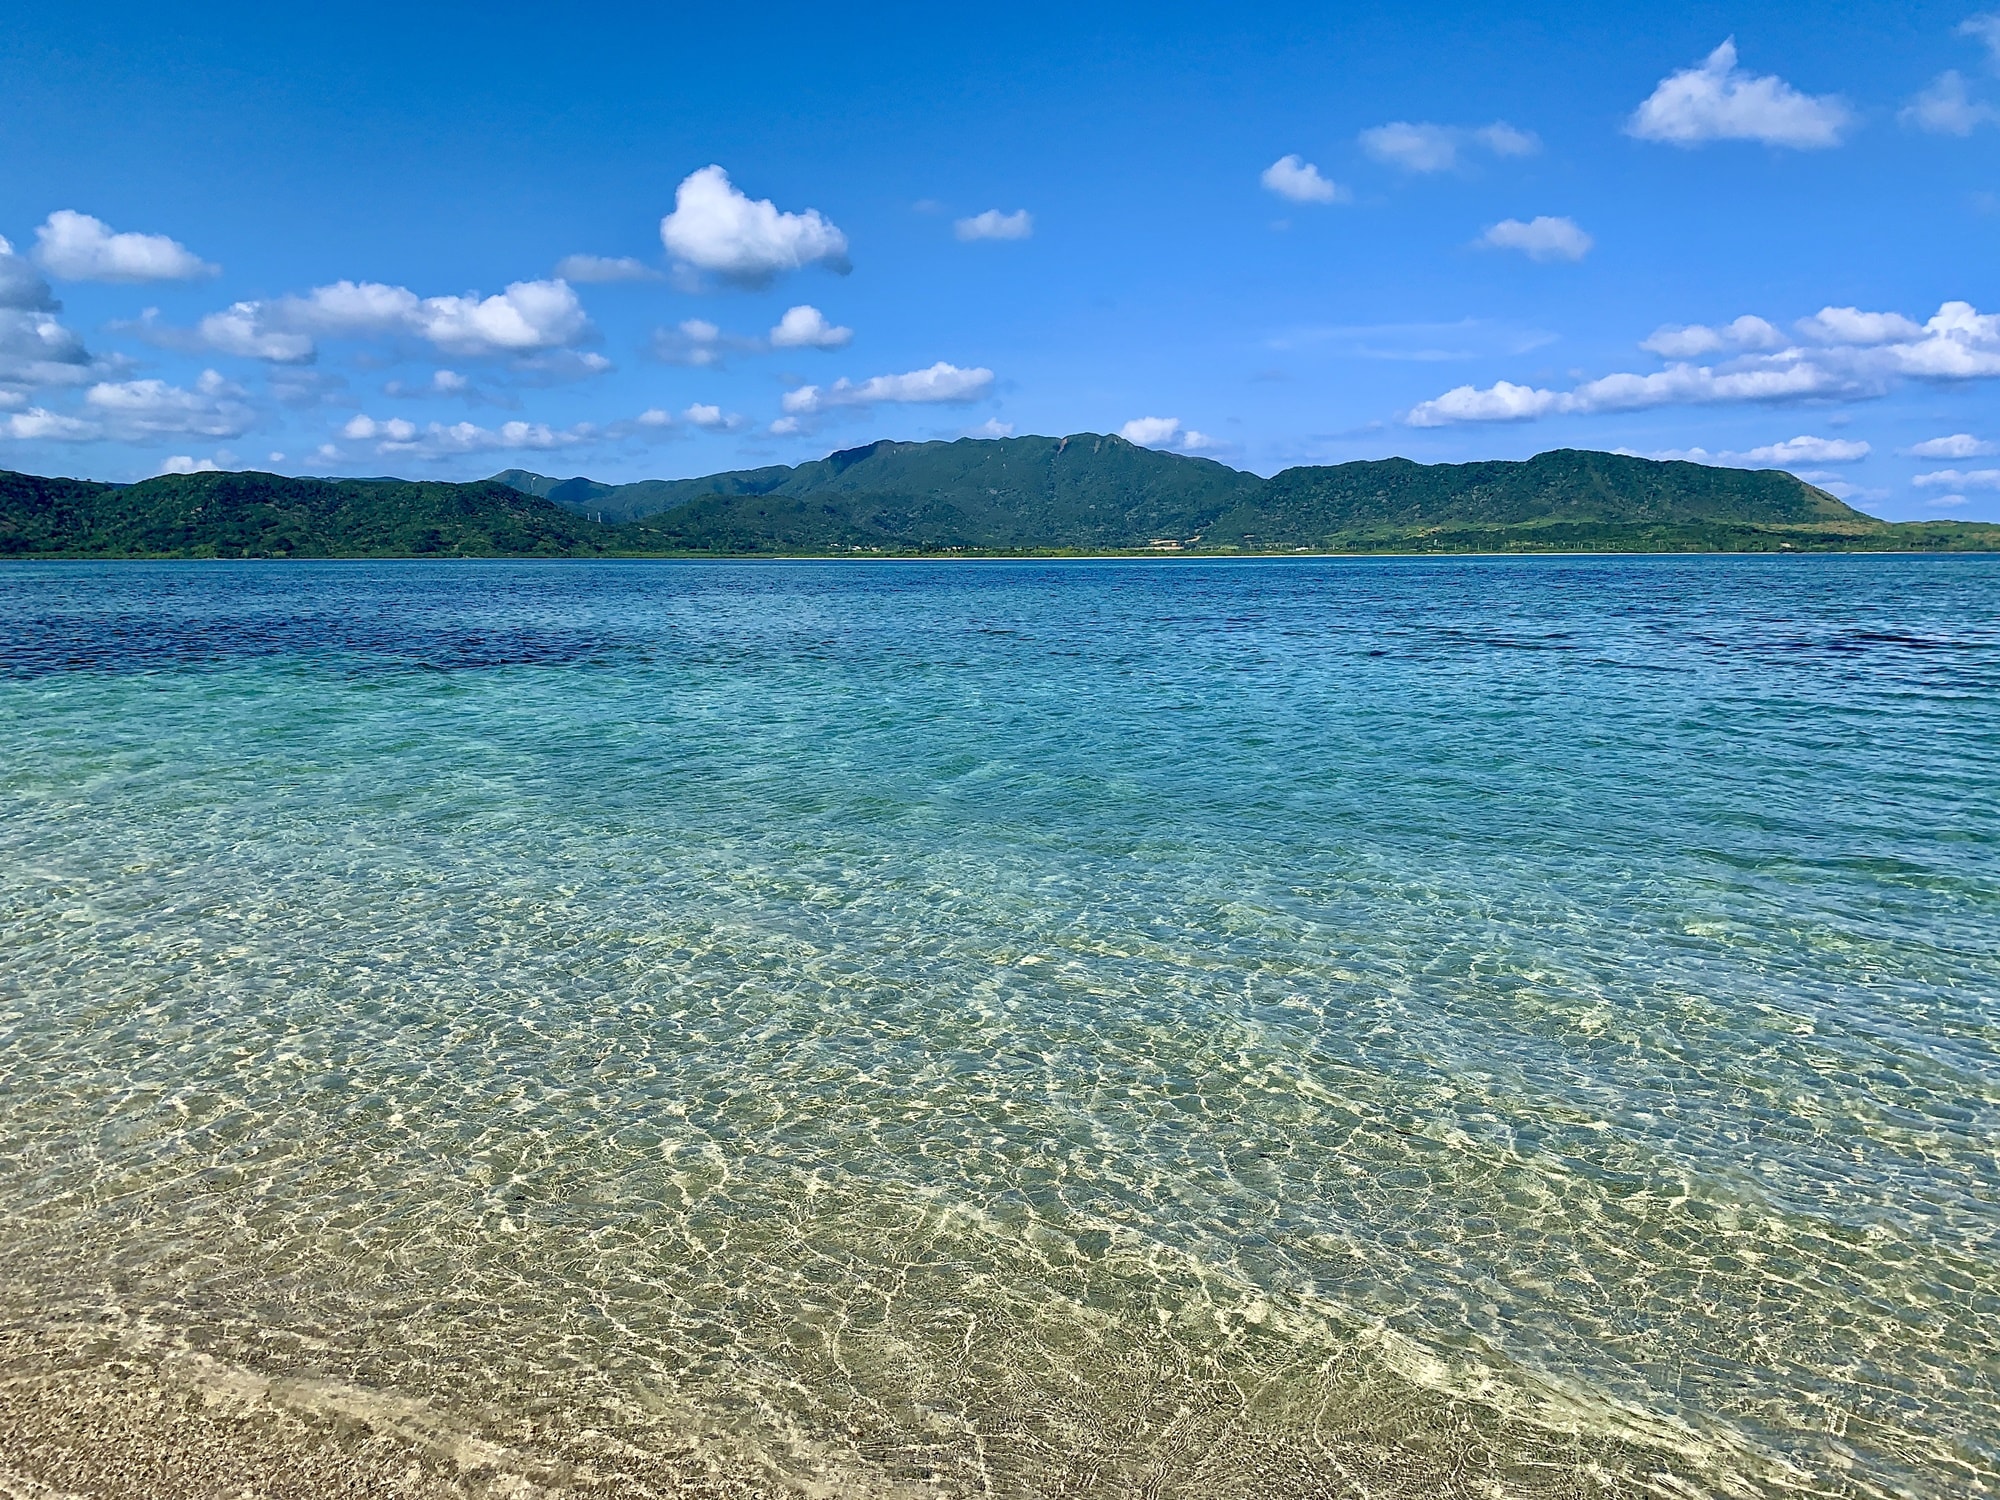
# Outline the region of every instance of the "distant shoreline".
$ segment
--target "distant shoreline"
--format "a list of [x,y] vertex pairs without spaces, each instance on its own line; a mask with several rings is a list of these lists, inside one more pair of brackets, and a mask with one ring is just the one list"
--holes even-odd
[[1138,550],[1129,552],[1055,553],[968,552],[927,554],[779,553],[612,553],[584,556],[523,553],[479,555],[400,554],[317,556],[277,555],[219,556],[108,556],[84,554],[0,554],[0,567],[39,563],[208,564],[272,563],[290,565],[366,563],[509,564],[592,565],[610,563],[771,563],[927,564],[1053,562],[1242,563],[1284,561],[1404,561],[1418,559],[1800,558],[1869,557],[1928,558],[2000,558],[1998,548],[1781,547],[1754,549],[1552,549],[1399,551],[1219,552]]

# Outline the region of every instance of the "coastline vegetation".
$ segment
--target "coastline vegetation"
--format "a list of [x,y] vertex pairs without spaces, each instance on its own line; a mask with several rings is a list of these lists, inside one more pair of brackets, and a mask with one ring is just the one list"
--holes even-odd
[[616,486],[512,470],[479,482],[293,478],[258,472],[167,475],[128,485],[0,472],[0,558],[470,558],[1184,555],[1280,555],[1300,553],[2000,551],[2000,525],[1942,521],[1886,523],[1783,471],[1723,468],[1563,449],[1529,459],[1435,466],[1394,459],[1289,469],[1267,480],[1208,460],[1143,449],[1114,436],[869,444],[808,464]]

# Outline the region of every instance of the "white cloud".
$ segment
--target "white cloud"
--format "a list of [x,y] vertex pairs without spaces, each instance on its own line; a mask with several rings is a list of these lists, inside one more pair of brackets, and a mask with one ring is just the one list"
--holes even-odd
[[1179,418],[1148,416],[1134,419],[1123,424],[1118,435],[1134,445],[1191,453],[1221,446],[1216,440],[1196,430],[1184,428]]
[[316,348],[310,335],[273,328],[267,322],[265,305],[253,302],[239,302],[222,311],[205,316],[197,325],[196,334],[202,343],[216,352],[277,363],[302,363],[313,358]]
[[254,424],[255,414],[243,400],[245,393],[212,369],[201,374],[191,391],[155,378],[95,384],[85,393],[84,402],[92,416],[98,419],[106,436],[134,442],[173,433],[223,438],[241,435]]
[[167,458],[156,472],[161,475],[184,475],[209,472],[220,472],[220,467],[211,457],[198,460],[188,455],[177,455]]
[[46,281],[26,259],[15,254],[11,245],[4,237],[0,237],[0,309],[36,312],[54,312],[60,309]]
[[664,273],[632,257],[605,257],[587,254],[573,254],[564,257],[557,263],[554,274],[559,279],[578,284],[607,284],[661,280]]
[[0,383],[30,388],[57,385],[77,385],[90,378],[94,365],[79,336],[60,322],[53,314],[0,309]]
[[1034,229],[1032,215],[1024,208],[1005,214],[996,209],[989,209],[971,217],[961,218],[954,222],[954,234],[960,241],[1001,240],[1016,240],[1030,238]]
[[1801,335],[1815,343],[1830,345],[1875,345],[1906,342],[1923,337],[1924,329],[1908,317],[1893,313],[1865,312],[1857,308],[1827,306],[1812,316],[1800,320],[1794,325]]
[[1481,148],[1501,157],[1525,156],[1540,150],[1539,137],[1500,121],[1476,129],[1399,121],[1361,131],[1359,141],[1365,151],[1375,159],[1411,172],[1432,173],[1456,168],[1466,148]]
[[1783,347],[1786,341],[1781,331],[1764,319],[1746,315],[1718,328],[1701,325],[1662,326],[1639,346],[1667,358],[1686,359],[1732,347],[1741,350],[1769,350]]
[[[664,362],[704,368],[720,368],[731,353],[754,354],[766,352],[772,344],[765,339],[728,333],[711,320],[696,317],[684,320],[671,329],[655,329],[652,338],[653,355]],[[829,334],[851,336],[852,330],[828,329]]]
[[1956,30],[1957,35],[1976,38],[1987,47],[1989,54],[1989,63],[2000,71],[2000,13],[1981,13],[1967,19]]
[[1959,488],[2000,489],[2000,469],[1991,468],[1970,471],[1948,469],[1917,475],[1911,483],[1918,488]]
[[1411,409],[1405,419],[1410,426],[1427,427],[1467,422],[1516,421],[1538,418],[1558,409],[1564,398],[1557,393],[1501,380],[1483,390],[1467,385],[1454,388]]
[[1332,203],[1344,201],[1352,196],[1346,189],[1322,175],[1315,164],[1305,162],[1301,156],[1295,153],[1280,158],[1264,170],[1260,176],[1261,185],[1270,192],[1296,203]]
[[1868,443],[1803,436],[1742,451],[1712,451],[1699,446],[1639,453],[1627,448],[1613,450],[1622,454],[1664,461],[1675,460],[1709,465],[1756,468],[1781,467],[1789,469],[1797,477],[1829,487],[1839,478],[1835,472],[1798,466],[1813,463],[1849,463],[1862,461],[1872,450]]
[[747,425],[748,419],[737,413],[725,413],[718,405],[695,403],[685,409],[683,417],[689,424],[705,431],[736,431]]
[[817,308],[810,305],[797,305],[788,309],[768,334],[770,345],[780,348],[809,347],[827,349],[843,347],[852,341],[852,328],[832,325]]
[[1925,503],[1932,506],[1945,507],[1962,505],[1967,503],[1967,497],[1962,494],[1950,494],[1926,497]]
[[541,423],[510,421],[490,429],[466,421],[446,425],[434,421],[422,427],[402,418],[381,420],[358,414],[342,427],[341,436],[351,441],[374,443],[376,454],[433,460],[465,454],[494,451],[551,451],[590,442],[602,435],[593,424],[580,424],[568,429],[556,429]]
[[1914,97],[1898,115],[1899,122],[1936,134],[1967,136],[1980,125],[2000,119],[2000,113],[1991,106],[1971,99],[1965,78],[1955,70],[1947,70]]
[[0,386],[26,387],[80,384],[92,374],[93,363],[79,336],[61,323],[55,314],[61,309],[44,277],[25,259],[15,254],[10,243],[0,236]]
[[1492,248],[1518,250],[1538,261],[1560,260],[1579,261],[1586,255],[1594,243],[1593,238],[1568,217],[1539,216],[1530,221],[1505,220],[1490,227],[1481,238],[1480,244]]
[[1599,378],[1565,393],[1502,382],[1483,390],[1464,385],[1411,409],[1404,419],[1411,426],[1430,427],[1469,422],[1528,420],[1548,415],[1643,409],[1666,405],[1777,401],[1838,393],[1851,387],[1839,377],[1808,363],[1728,372],[1681,363],[1648,375],[1621,373]]
[[691,318],[682,321],[674,330],[660,329],[653,334],[653,350],[656,357],[668,363],[683,364],[704,368],[719,365],[723,358],[723,334],[719,326],[705,319]]
[[218,268],[205,262],[177,242],[164,235],[115,232],[100,219],[70,210],[54,211],[37,230],[36,260],[50,273],[62,279],[129,283],[192,279],[215,274]]
[[661,220],[660,234],[667,251],[688,266],[746,284],[764,284],[778,273],[799,269],[818,261],[841,273],[849,268],[846,236],[814,209],[795,214],[778,210],[770,200],[752,200],[734,186],[724,168],[712,164],[689,175],[677,189],[675,210]]
[[1520,157],[1536,154],[1541,148],[1540,138],[1532,132],[1520,130],[1504,122],[1497,121],[1472,132],[1473,139],[1497,156],[1508,157]]
[[403,418],[380,420],[357,414],[342,429],[342,436],[352,440],[373,440],[379,438],[386,441],[407,442],[414,438],[418,430],[417,425]]
[[23,441],[51,440],[56,441],[94,441],[102,435],[97,424],[35,407],[25,412],[14,414],[0,420],[0,435]]
[[1627,132],[1638,138],[1689,147],[1717,140],[1749,140],[1797,149],[1835,147],[1853,120],[1852,112],[1838,96],[1807,96],[1776,76],[1756,76],[1740,69],[1733,37],[1719,45],[1699,66],[1675,72],[1662,81],[1628,121]]
[[441,349],[469,354],[518,352],[570,346],[586,333],[590,325],[574,292],[563,280],[516,282],[494,296],[433,297],[421,300],[411,319],[413,330]]
[[1725,461],[1755,465],[1766,464],[1787,467],[1802,463],[1853,463],[1866,458],[1873,449],[1866,441],[1831,439],[1803,435],[1741,452],[1721,455]]
[[[1475,421],[1527,420],[1543,416],[1640,409],[1662,405],[1784,401],[1809,398],[1848,399],[1881,395],[1901,380],[1956,381],[2000,376],[2000,315],[1981,314],[1969,303],[1953,300],[1921,326],[1899,314],[1827,307],[1798,325],[1819,347],[1790,346],[1758,353],[1778,331],[1764,319],[1740,318],[1722,330],[1698,325],[1662,328],[1644,346],[1677,362],[1652,374],[1617,373],[1559,393],[1501,381],[1491,388],[1460,386],[1409,410],[1404,419],[1416,427]],[[1692,355],[1735,349],[1736,357],[1714,367],[1686,362]]]
[[966,430],[962,435],[969,438],[980,439],[1002,439],[1012,437],[1015,432],[1014,424],[1003,422],[996,418],[990,418],[977,426]]
[[1968,433],[1959,433],[1920,442],[1902,451],[1905,456],[1933,459],[1955,459],[1985,456],[2000,452],[2000,444],[1979,439]]
[[1982,315],[1967,302],[1953,301],[1943,304],[1937,313],[1909,340],[1885,345],[1875,352],[1877,361],[1896,373],[1922,379],[1967,379],[2000,376],[2000,315]]
[[314,357],[314,336],[353,338],[408,336],[423,339],[443,352],[473,357],[528,353],[571,346],[590,334],[590,325],[573,289],[563,280],[515,282],[500,293],[481,298],[477,293],[422,298],[405,287],[344,280],[271,302],[241,302],[201,320],[196,335],[205,345],[220,352],[281,363],[301,363]]
[[936,403],[973,401],[985,395],[993,383],[993,371],[983,368],[964,369],[941,361],[926,369],[900,374],[877,376],[855,385],[843,378],[829,388],[807,385],[786,393],[780,403],[785,416],[796,418],[815,415],[832,408],[865,406],[876,403]]

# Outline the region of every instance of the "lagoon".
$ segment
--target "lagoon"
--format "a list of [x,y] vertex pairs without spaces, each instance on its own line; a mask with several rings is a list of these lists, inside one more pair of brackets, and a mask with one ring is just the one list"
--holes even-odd
[[968,563],[11,564],[0,575],[0,1331],[41,1408],[0,1410],[0,1470],[65,1444],[63,1406],[122,1412],[140,1448],[162,1391],[276,1474],[314,1442],[485,1490],[887,1495],[1970,1495],[2000,1484],[2000,559],[1706,556]]

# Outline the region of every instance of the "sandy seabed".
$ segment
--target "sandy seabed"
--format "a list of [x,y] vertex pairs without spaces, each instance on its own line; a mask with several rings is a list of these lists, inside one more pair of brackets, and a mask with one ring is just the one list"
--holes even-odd
[[736,1500],[798,1493],[770,1476],[727,1477],[695,1455],[605,1454],[603,1463],[550,1462],[459,1431],[422,1402],[317,1380],[263,1377],[195,1352],[150,1350],[126,1340],[82,1340],[44,1334],[0,1333],[0,1500],[343,1500],[347,1497],[405,1497],[409,1500],[535,1500],[572,1494],[669,1495],[697,1500]]

